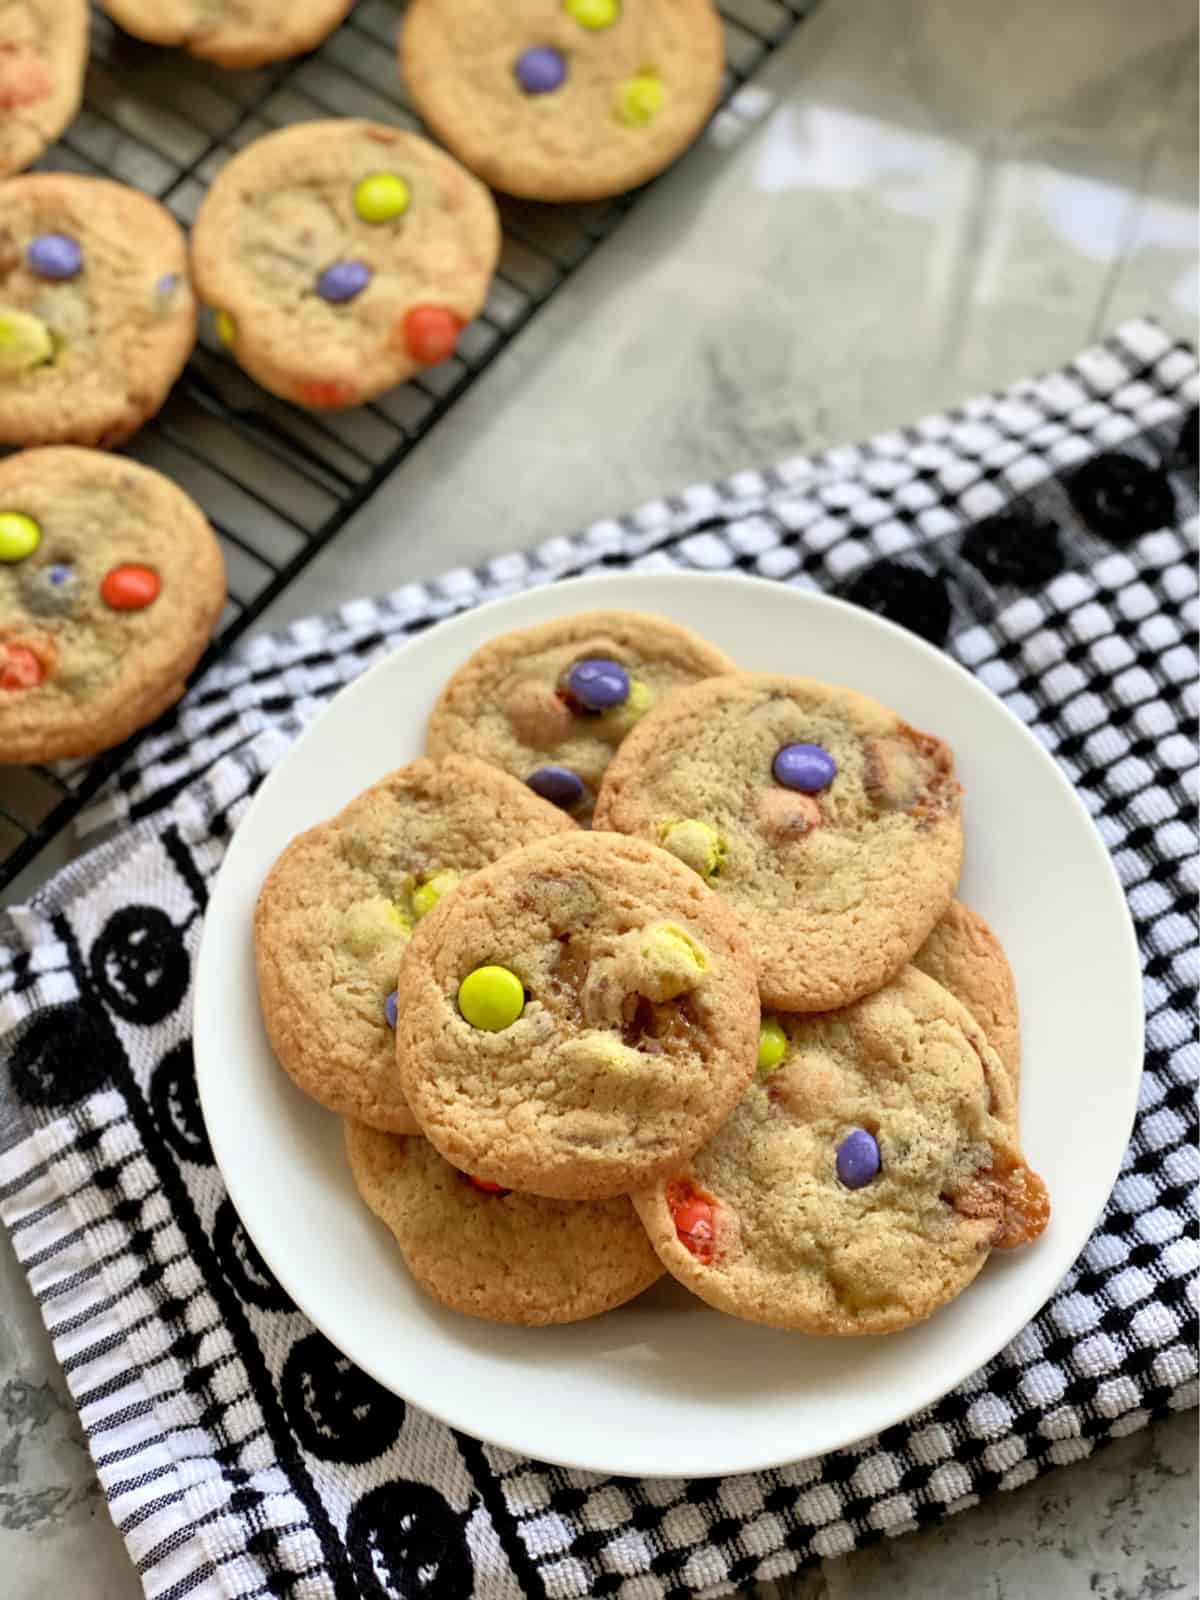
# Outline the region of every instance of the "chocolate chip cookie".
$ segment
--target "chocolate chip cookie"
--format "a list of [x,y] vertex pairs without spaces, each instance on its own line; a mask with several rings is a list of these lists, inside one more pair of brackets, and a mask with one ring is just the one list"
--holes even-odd
[[911,728],[886,707],[856,692],[803,678],[738,673],[677,691],[645,716],[624,742],[605,774],[593,825],[647,839],[677,856],[737,912],[756,955],[763,1003],[791,1012],[835,1009],[879,988],[909,960],[951,903],[964,845],[952,753],[940,740]]
[[529,200],[590,201],[623,192],[647,181],[676,158],[698,135],[717,102],[724,63],[721,20],[709,0],[504,0],[413,0],[404,17],[400,45],[401,69],[417,109],[439,138],[473,171],[494,187]]
[[79,448],[52,447],[12,455],[0,462],[0,762],[29,762],[90,755],[116,744],[161,713],[181,695],[187,676],[210,638],[224,601],[224,569],[219,545],[201,510],[165,477],[133,461]]
[[30,166],[73,120],[79,108],[88,53],[88,0],[0,0],[0,178]]
[[663,1270],[627,1196],[589,1202],[555,1200],[513,1192],[473,1178],[453,1167],[424,1139],[399,1137],[346,1121],[346,1147],[354,1179],[363,1199],[393,1233],[409,1272],[431,1297],[454,1310],[496,1322],[536,1326],[567,1323],[600,1314],[631,1299],[660,1278]]
[[109,180],[59,173],[33,173],[10,179],[0,186],[0,443],[15,445],[66,443],[110,447],[125,439],[160,409],[195,343],[196,308],[188,277],[185,238],[171,214],[149,196]]
[[787,1040],[777,1064],[761,1071],[728,1121],[702,1150],[632,1198],[667,1271],[708,1303],[737,1317],[815,1334],[891,1333],[925,1319],[968,1286],[994,1248],[1011,1248],[1036,1239],[1046,1225],[1050,1205],[1043,1182],[1026,1165],[1013,1137],[1013,1090],[1007,1073],[969,1012],[934,981],[908,966],[886,988],[834,1014],[775,1018]]
[[154,44],[179,47],[226,68],[249,68],[310,51],[338,26],[350,9],[354,0],[100,0],[104,8],[116,23],[133,36]]
[[198,294],[216,313],[216,329],[242,367],[266,389],[311,409],[337,409],[358,405],[454,353],[460,333],[485,302],[501,244],[497,211],[488,191],[449,155],[419,136],[380,123],[348,118],[296,124],[259,139],[238,153],[219,173],[198,212],[191,241]]
[[325,1107],[385,1130],[416,1133],[395,1065],[394,1030],[415,999],[396,984],[401,953],[414,927],[460,880],[522,843],[576,830],[569,818],[521,785],[481,762],[451,757],[439,765],[423,759],[397,770],[356,797],[336,817],[294,838],[273,865],[260,892],[255,915],[255,948],[259,996],[265,1026],[275,1055],[299,1087]]
[[503,768],[582,822],[589,820],[602,777],[618,746],[642,716],[670,690],[735,668],[729,658],[691,631],[661,617],[619,611],[595,611],[508,632],[482,647],[451,677],[432,712],[426,738],[426,751],[435,757],[451,752],[474,754]]
[[397,986],[405,999],[395,1038],[401,1085],[425,1135],[455,1166],[504,1187],[565,1199],[597,1199],[623,1193],[673,1168],[716,1130],[755,1071],[759,1021],[753,961],[736,919],[694,874],[665,852],[637,840],[576,830],[512,853],[477,875],[433,911],[404,949]]

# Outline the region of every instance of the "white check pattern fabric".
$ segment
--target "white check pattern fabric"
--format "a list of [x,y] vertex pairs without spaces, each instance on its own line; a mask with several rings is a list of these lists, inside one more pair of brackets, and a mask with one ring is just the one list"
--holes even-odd
[[[169,729],[147,740],[85,819],[97,847],[0,924],[0,1207],[73,1394],[110,1509],[149,1595],[167,1600],[292,1596],[299,1600],[577,1600],[670,1600],[717,1595],[944,1517],[1196,1402],[1196,769],[1197,364],[1193,353],[1147,322],[1136,322],[1058,372],[870,442],[654,501],[627,517],[255,640],[195,686]],[[927,1411],[850,1448],[771,1472],[722,1480],[636,1482],[562,1470],[482,1445],[384,1392],[331,1347],[290,1303],[243,1232],[212,1159],[197,1101],[190,1045],[190,982],[204,906],[227,841],[263,775],[337,688],[415,631],[485,599],[578,572],[613,566],[736,569],[841,594],[924,634],[968,667],[1030,725],[1079,789],[1115,861],[1135,919],[1144,965],[1148,1044],[1137,1125],[1114,1194],[1090,1243],[1038,1317],[986,1367]]]

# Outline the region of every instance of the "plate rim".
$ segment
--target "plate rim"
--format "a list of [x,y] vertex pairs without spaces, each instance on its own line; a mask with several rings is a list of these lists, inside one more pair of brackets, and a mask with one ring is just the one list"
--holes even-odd
[[[510,591],[448,613],[391,649],[332,696],[264,777],[234,833],[210,889],[196,960],[193,1002],[193,1043],[198,1097],[214,1160],[242,1226],[297,1309],[343,1354],[385,1390],[483,1443],[526,1457],[530,1447],[481,1429],[470,1414],[455,1414],[444,1406],[433,1412],[425,1399],[412,1396],[379,1364],[345,1350],[327,1329],[306,1291],[299,1291],[289,1265],[281,1266],[271,1238],[253,1232],[238,1197],[245,1192],[242,1174],[232,1178],[221,1156],[220,1118],[209,1111],[216,1089],[201,1064],[208,1054],[200,1039],[212,1010],[202,1003],[214,982],[215,958],[208,954],[218,937],[212,913],[224,877],[232,877],[252,813],[282,784],[316,729],[332,716],[344,717],[358,697],[370,692],[373,678],[391,673],[435,631],[444,639],[448,630],[472,634],[479,620],[538,594],[562,595],[564,603],[552,613],[563,616],[575,610],[636,609],[628,603],[605,607],[604,590],[623,590],[643,577],[683,585],[726,589],[734,597],[755,589],[789,593],[801,601],[853,615],[854,625],[876,631],[934,659],[940,670],[950,670],[1015,728],[1075,810],[1108,895],[1119,914],[1123,949],[1121,957],[1141,998],[1141,962],[1132,915],[1114,863],[1095,822],[1066,773],[1020,717],[960,661],[898,624],[823,592],[749,574],[625,569],[614,573],[573,575],[551,583]],[[903,1421],[934,1404],[986,1364],[1043,1310],[1056,1291],[1053,1287],[1019,1325],[997,1338],[986,1356],[913,1405],[906,1399],[863,1431],[848,1435],[841,1444],[739,1460],[735,1465],[703,1468],[649,1467],[591,1460],[569,1453],[537,1452],[537,1459],[568,1470],[652,1479],[710,1479],[766,1471],[851,1446]],[[1099,1202],[1074,1245],[1064,1273],[1078,1260],[1110,1200],[1135,1123],[1144,1061],[1145,1011],[1140,1002],[1131,1013],[1130,1053],[1138,1065],[1124,1077],[1124,1105],[1119,1108],[1123,1138],[1109,1162]],[[580,590],[599,598],[570,603]]]

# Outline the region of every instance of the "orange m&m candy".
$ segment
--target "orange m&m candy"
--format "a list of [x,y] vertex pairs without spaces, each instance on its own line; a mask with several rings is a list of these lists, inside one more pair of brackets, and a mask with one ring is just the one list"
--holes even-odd
[[0,644],[0,689],[14,691],[27,690],[37,687],[47,675],[47,668],[40,656],[27,646],[19,643]]
[[158,575],[150,568],[137,565],[123,565],[111,569],[102,580],[100,590],[103,601],[112,609],[121,611],[142,609],[151,604],[159,595],[160,583]]
[[412,308],[405,315],[401,324],[403,345],[409,355],[423,365],[433,365],[441,362],[454,353],[463,324],[463,320],[445,306],[421,305]]
[[711,1262],[714,1251],[714,1206],[712,1200],[695,1189],[686,1181],[677,1181],[668,1186],[666,1200],[680,1241],[704,1266]]

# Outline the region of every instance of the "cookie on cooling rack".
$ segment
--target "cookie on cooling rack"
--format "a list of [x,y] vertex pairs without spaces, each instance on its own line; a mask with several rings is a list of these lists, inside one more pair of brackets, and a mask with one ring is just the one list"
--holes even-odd
[[169,211],[143,193],[107,179],[41,172],[18,176],[0,184],[0,443],[20,446],[69,443],[111,448],[125,439],[160,409],[195,343],[196,307],[189,283],[185,237]]
[[647,181],[674,160],[696,138],[717,102],[724,63],[721,19],[707,0],[468,0],[413,0],[404,17],[400,45],[401,71],[422,118],[463,163],[494,187],[524,199],[559,202],[593,200],[621,193]]
[[79,108],[88,53],[88,0],[10,0],[0,7],[0,178],[30,166],[73,120]]
[[51,447],[13,455],[0,462],[0,762],[33,762],[90,755],[113,746],[160,714],[180,696],[187,676],[209,640],[224,601],[224,570],[219,545],[200,509],[166,478],[134,461],[79,448]]
[[218,333],[241,366],[265,388],[305,407],[331,410],[358,405],[454,353],[461,331],[484,304],[501,245],[497,211],[489,192],[448,154],[417,135],[375,122],[349,118],[296,124],[261,138],[238,153],[219,173],[201,207],[192,232],[192,255],[197,293],[215,312]]
[[237,0],[237,4],[213,4],[211,0],[100,0],[105,10],[123,30],[149,43],[184,48],[192,54],[227,68],[250,68],[312,50],[337,27],[350,10],[354,0]]

